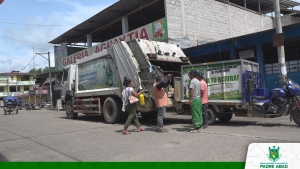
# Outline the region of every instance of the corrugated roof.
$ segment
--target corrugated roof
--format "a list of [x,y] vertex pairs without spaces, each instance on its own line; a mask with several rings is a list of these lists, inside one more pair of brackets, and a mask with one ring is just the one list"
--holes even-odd
[[49,42],[53,44],[68,43],[86,43],[86,35],[91,33],[93,42],[102,42],[113,38],[118,36],[122,34],[122,17],[128,16],[129,28],[131,30],[133,30],[147,24],[152,22],[165,16],[164,9],[164,0],[121,0],[103,10],[80,24],[74,27],[58,37]]

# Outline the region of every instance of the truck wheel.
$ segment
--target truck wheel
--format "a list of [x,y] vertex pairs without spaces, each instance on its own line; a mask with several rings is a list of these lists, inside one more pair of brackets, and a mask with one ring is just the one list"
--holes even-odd
[[120,100],[117,99],[112,97],[108,97],[105,101],[103,105],[103,114],[104,118],[107,123],[112,124],[117,123],[121,121],[122,113],[123,113],[121,109],[122,109],[122,105]]
[[184,105],[180,107],[176,107],[175,112],[178,114],[183,114],[187,112],[188,107],[185,105]]
[[210,108],[207,109],[208,121],[208,125],[213,125],[214,124],[216,120],[216,116],[214,111]]
[[217,117],[221,122],[225,123],[229,122],[232,118],[233,114],[231,113],[226,113],[218,115],[218,117]]
[[74,108],[71,100],[68,100],[66,104],[66,114],[67,118],[76,119],[78,115],[78,113],[74,113]]
[[146,120],[158,119],[157,118],[157,113],[158,112],[154,111],[153,112],[141,113],[142,118]]
[[293,112],[292,110],[293,115],[293,119],[295,123],[299,126],[300,126],[300,109],[299,111],[297,107]]

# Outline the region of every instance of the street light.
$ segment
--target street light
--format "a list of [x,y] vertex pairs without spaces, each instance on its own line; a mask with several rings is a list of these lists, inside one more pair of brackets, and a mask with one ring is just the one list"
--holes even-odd
[[[36,54],[41,56],[47,60],[48,60],[48,66],[49,74],[49,78],[50,92],[50,97],[51,109],[51,111],[53,107],[51,106],[53,106],[52,101],[52,91],[51,76],[51,71],[50,67],[51,69],[50,64],[50,52],[46,53],[36,53]],[[48,59],[42,55],[44,54],[48,54]]]

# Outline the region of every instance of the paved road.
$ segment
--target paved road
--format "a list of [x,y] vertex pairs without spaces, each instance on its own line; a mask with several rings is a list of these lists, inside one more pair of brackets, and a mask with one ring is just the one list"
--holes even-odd
[[170,133],[154,133],[156,121],[148,121],[140,120],[146,131],[141,133],[137,133],[133,125],[129,128],[133,130],[132,135],[121,135],[123,124],[118,124],[112,125],[106,124],[101,116],[93,116],[87,117],[83,115],[79,116],[77,120],[72,120],[66,119],[64,112],[42,110],[30,111],[29,112],[22,110],[19,114],[3,115],[3,111],[0,109],[0,161],[245,161],[247,148],[250,143],[255,142],[300,142],[300,127],[289,121],[288,117],[284,117],[275,119],[262,119],[250,118],[252,119],[234,117],[230,123],[226,124],[217,123],[200,133],[189,133],[191,126],[191,115],[178,115],[174,113],[168,113],[165,119],[165,127],[169,129]]

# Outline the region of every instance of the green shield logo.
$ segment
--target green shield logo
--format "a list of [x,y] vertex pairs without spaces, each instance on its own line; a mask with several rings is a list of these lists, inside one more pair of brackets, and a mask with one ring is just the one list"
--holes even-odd
[[270,161],[275,162],[279,160],[280,158],[279,150],[280,148],[279,147],[277,148],[276,149],[274,145],[273,148],[269,147],[269,152],[268,157]]

